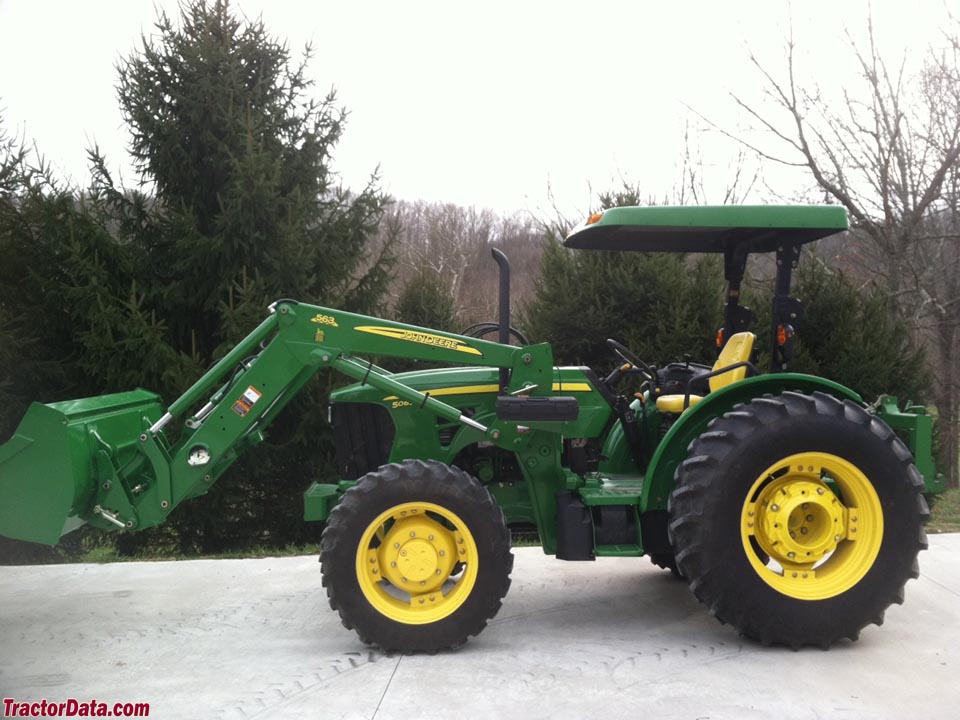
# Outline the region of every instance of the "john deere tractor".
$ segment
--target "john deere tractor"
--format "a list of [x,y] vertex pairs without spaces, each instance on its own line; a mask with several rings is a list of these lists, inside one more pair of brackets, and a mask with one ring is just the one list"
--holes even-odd
[[[314,374],[329,367],[357,381],[331,395],[330,416],[337,447],[339,483],[314,483],[305,491],[305,520],[322,521],[321,572],[331,606],[363,640],[389,650],[430,652],[460,645],[495,616],[511,583],[510,525],[535,526],[544,552],[567,562],[646,555],[688,582],[695,595],[717,618],[762,643],[827,646],[881,620],[888,605],[902,601],[905,581],[917,575],[927,509],[922,492],[942,489],[931,455],[932,420],[921,407],[900,408],[893,397],[868,406],[856,392],[829,380],[788,371],[803,306],[789,292],[802,245],[847,229],[845,210],[834,206],[758,207],[621,207],[592,215],[568,236],[566,245],[578,249],[722,254],[728,288],[719,355],[713,365],[673,362],[658,364],[609,339],[612,370],[556,366],[549,343],[530,344],[509,323],[509,264],[501,253],[500,322],[482,324],[456,335],[289,300],[275,302],[260,325],[171,405],[143,389],[103,397],[31,406],[13,438],[0,447],[0,534],[50,545],[83,522],[107,530],[132,531],[160,524],[181,501],[204,494],[243,452],[262,441],[272,421]],[[763,332],[771,363],[760,369],[752,313],[738,302],[749,254],[773,253],[777,263],[772,325]],[[454,366],[395,375],[373,363],[378,357],[415,358]]]

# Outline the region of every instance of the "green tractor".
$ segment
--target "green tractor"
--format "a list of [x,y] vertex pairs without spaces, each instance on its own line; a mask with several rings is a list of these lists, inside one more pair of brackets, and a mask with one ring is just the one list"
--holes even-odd
[[[611,371],[555,366],[550,344],[530,344],[509,323],[509,263],[494,250],[501,272],[499,323],[483,323],[456,335],[288,300],[275,302],[266,320],[169,407],[147,390],[31,407],[13,438],[0,447],[0,534],[50,544],[83,523],[128,532],[160,524],[181,501],[204,494],[242,452],[263,440],[269,424],[315,373],[330,367],[357,381],[331,395],[330,414],[338,455],[338,484],[313,483],[305,493],[305,520],[323,521],[321,572],[331,606],[364,641],[388,650],[432,652],[461,645],[496,614],[511,582],[510,526],[535,526],[545,553],[570,562],[643,555],[685,580],[714,616],[764,644],[828,646],[882,620],[886,607],[902,601],[905,582],[918,574],[917,555],[926,545],[923,523],[928,513],[923,493],[943,489],[931,456],[932,419],[921,406],[901,409],[892,397],[867,407],[858,393],[827,379],[787,372],[803,306],[790,295],[791,275],[804,244],[847,229],[846,211],[836,207],[621,207],[592,215],[565,240],[572,249],[723,254],[728,291],[718,359],[712,366],[673,361],[656,367],[613,339],[607,342],[616,361]],[[777,271],[767,373],[758,368],[752,313],[739,303],[741,283],[750,253],[775,253]],[[374,364],[370,357],[416,358],[456,367],[393,374]]]

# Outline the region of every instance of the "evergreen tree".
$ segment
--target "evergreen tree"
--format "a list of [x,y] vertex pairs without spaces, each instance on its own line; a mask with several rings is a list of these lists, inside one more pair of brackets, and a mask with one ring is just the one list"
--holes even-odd
[[[401,290],[395,309],[395,316],[398,321],[444,332],[457,332],[455,316],[455,301],[450,288],[437,271],[428,267],[421,267],[406,283]],[[414,359],[384,358],[381,363],[393,372],[403,372],[428,369],[447,366],[448,364]]]
[[[890,311],[888,296],[876,285],[870,284],[860,290],[840,271],[829,268],[812,252],[805,252],[796,275],[792,294],[804,302],[804,316],[798,327],[794,358],[789,367],[790,371],[822,376],[852,388],[870,402],[882,394],[894,394],[902,401],[924,402],[929,396],[931,380],[924,349],[915,343],[905,323]],[[752,294],[751,303],[758,311],[758,321],[755,328],[762,357],[761,365],[765,366],[769,356],[772,287],[767,286]]]
[[[583,364],[601,370],[611,367],[618,361],[605,342],[607,338],[619,339],[647,362],[660,365],[689,356],[696,362],[712,363],[716,355],[714,340],[716,330],[722,323],[722,265],[716,257],[679,254],[570,250],[562,246],[562,223],[548,231],[533,300],[524,310],[523,319],[532,341],[551,341],[557,363]],[[620,191],[601,195],[598,202],[601,208],[640,204],[639,192],[625,187]]]
[[[55,185],[48,173],[30,173],[23,157],[17,162],[7,147],[5,164],[23,172],[0,174],[11,191],[0,200],[0,327],[9,343],[3,353],[27,353],[41,370],[23,395],[46,401],[125,390],[138,385],[160,392],[168,404],[261,320],[269,303],[283,296],[364,313],[380,309],[389,271],[389,242],[375,257],[366,251],[388,201],[374,176],[358,194],[341,187],[331,166],[331,155],[343,131],[345,115],[332,92],[321,101],[311,100],[312,82],[305,74],[310,50],[296,62],[284,44],[270,36],[261,21],[241,21],[225,1],[192,0],[182,6],[177,21],[160,12],[155,35],[143,38],[142,47],[119,64],[119,100],[131,134],[130,150],[139,174],[139,190],[118,187],[96,148],[91,151],[92,183],[85,193]],[[121,548],[133,552],[147,543],[172,543],[182,550],[211,552],[258,543],[278,545],[309,540],[314,529],[302,522],[302,492],[311,479],[331,473],[332,442],[325,418],[330,376],[310,383],[270,429],[269,440],[244,456],[203,501],[184,504],[162,529],[120,536]]]
[[[159,275],[145,303],[169,321],[168,336],[175,347],[190,354],[204,367],[226,352],[261,320],[269,302],[283,296],[364,313],[378,308],[388,278],[383,257],[368,259],[365,249],[387,204],[374,179],[357,195],[339,186],[330,164],[331,152],[342,135],[345,112],[336,108],[333,92],[320,102],[308,96],[313,82],[305,74],[310,51],[295,65],[286,46],[269,35],[261,21],[242,22],[223,1],[197,0],[182,7],[179,25],[161,12],[157,39],[144,39],[142,49],[120,65],[119,99],[131,131],[131,152],[144,180],[153,186],[155,208],[144,214],[114,192],[104,175],[100,194],[112,216],[133,220],[133,232],[149,240],[140,255],[142,273]],[[332,448],[324,413],[330,378],[309,385],[271,429],[272,444],[245,457],[204,503],[188,504],[174,519],[181,547],[213,550],[256,540],[270,544],[305,541],[308,530],[301,521],[301,493],[310,478],[329,472]],[[182,391],[190,379],[181,375],[175,386]]]
[[525,309],[525,321],[532,340],[552,342],[557,362],[582,364],[601,369],[614,364],[617,360],[606,344],[606,338],[619,339],[647,362],[662,364],[690,355],[694,361],[711,363],[716,355],[713,341],[716,330],[721,324],[722,268],[715,258],[667,254],[568,250],[556,241],[550,241],[545,248],[534,301]]
[[454,297],[438,273],[427,268],[422,268],[418,273],[411,277],[400,293],[395,312],[398,321],[446,332],[456,332],[455,323]]

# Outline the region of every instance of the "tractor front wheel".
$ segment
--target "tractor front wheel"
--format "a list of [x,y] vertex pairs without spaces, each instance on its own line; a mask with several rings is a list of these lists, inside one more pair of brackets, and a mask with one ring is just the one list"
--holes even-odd
[[698,598],[720,620],[765,644],[829,646],[840,638],[856,639],[861,629],[871,623],[881,624],[888,605],[902,602],[905,581],[918,576],[917,554],[927,546],[922,525],[929,513],[922,494],[923,482],[908,450],[888,426],[859,405],[823,394],[786,393],[751,401],[716,419],[694,443],[677,473],[677,486],[670,499],[670,533],[678,566]]
[[436,462],[419,460],[387,465],[360,478],[332,512],[321,541],[322,574],[331,608],[337,611],[347,629],[355,629],[362,640],[388,651],[431,652],[456,647],[481,631],[498,610],[509,587],[513,559],[504,514],[481,484],[461,469]]

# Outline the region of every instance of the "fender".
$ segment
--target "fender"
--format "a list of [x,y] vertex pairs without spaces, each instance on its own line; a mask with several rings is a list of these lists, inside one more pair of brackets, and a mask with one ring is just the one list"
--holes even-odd
[[706,430],[709,422],[731,410],[737,405],[766,395],[792,391],[808,394],[818,390],[842,400],[850,400],[863,405],[862,397],[851,389],[830,380],[805,374],[779,373],[748,378],[709,394],[701,401],[683,413],[666,434],[650,461],[645,477],[641,499],[641,511],[666,510],[669,496],[675,485],[675,473],[678,466],[687,456],[689,446],[694,439]]

